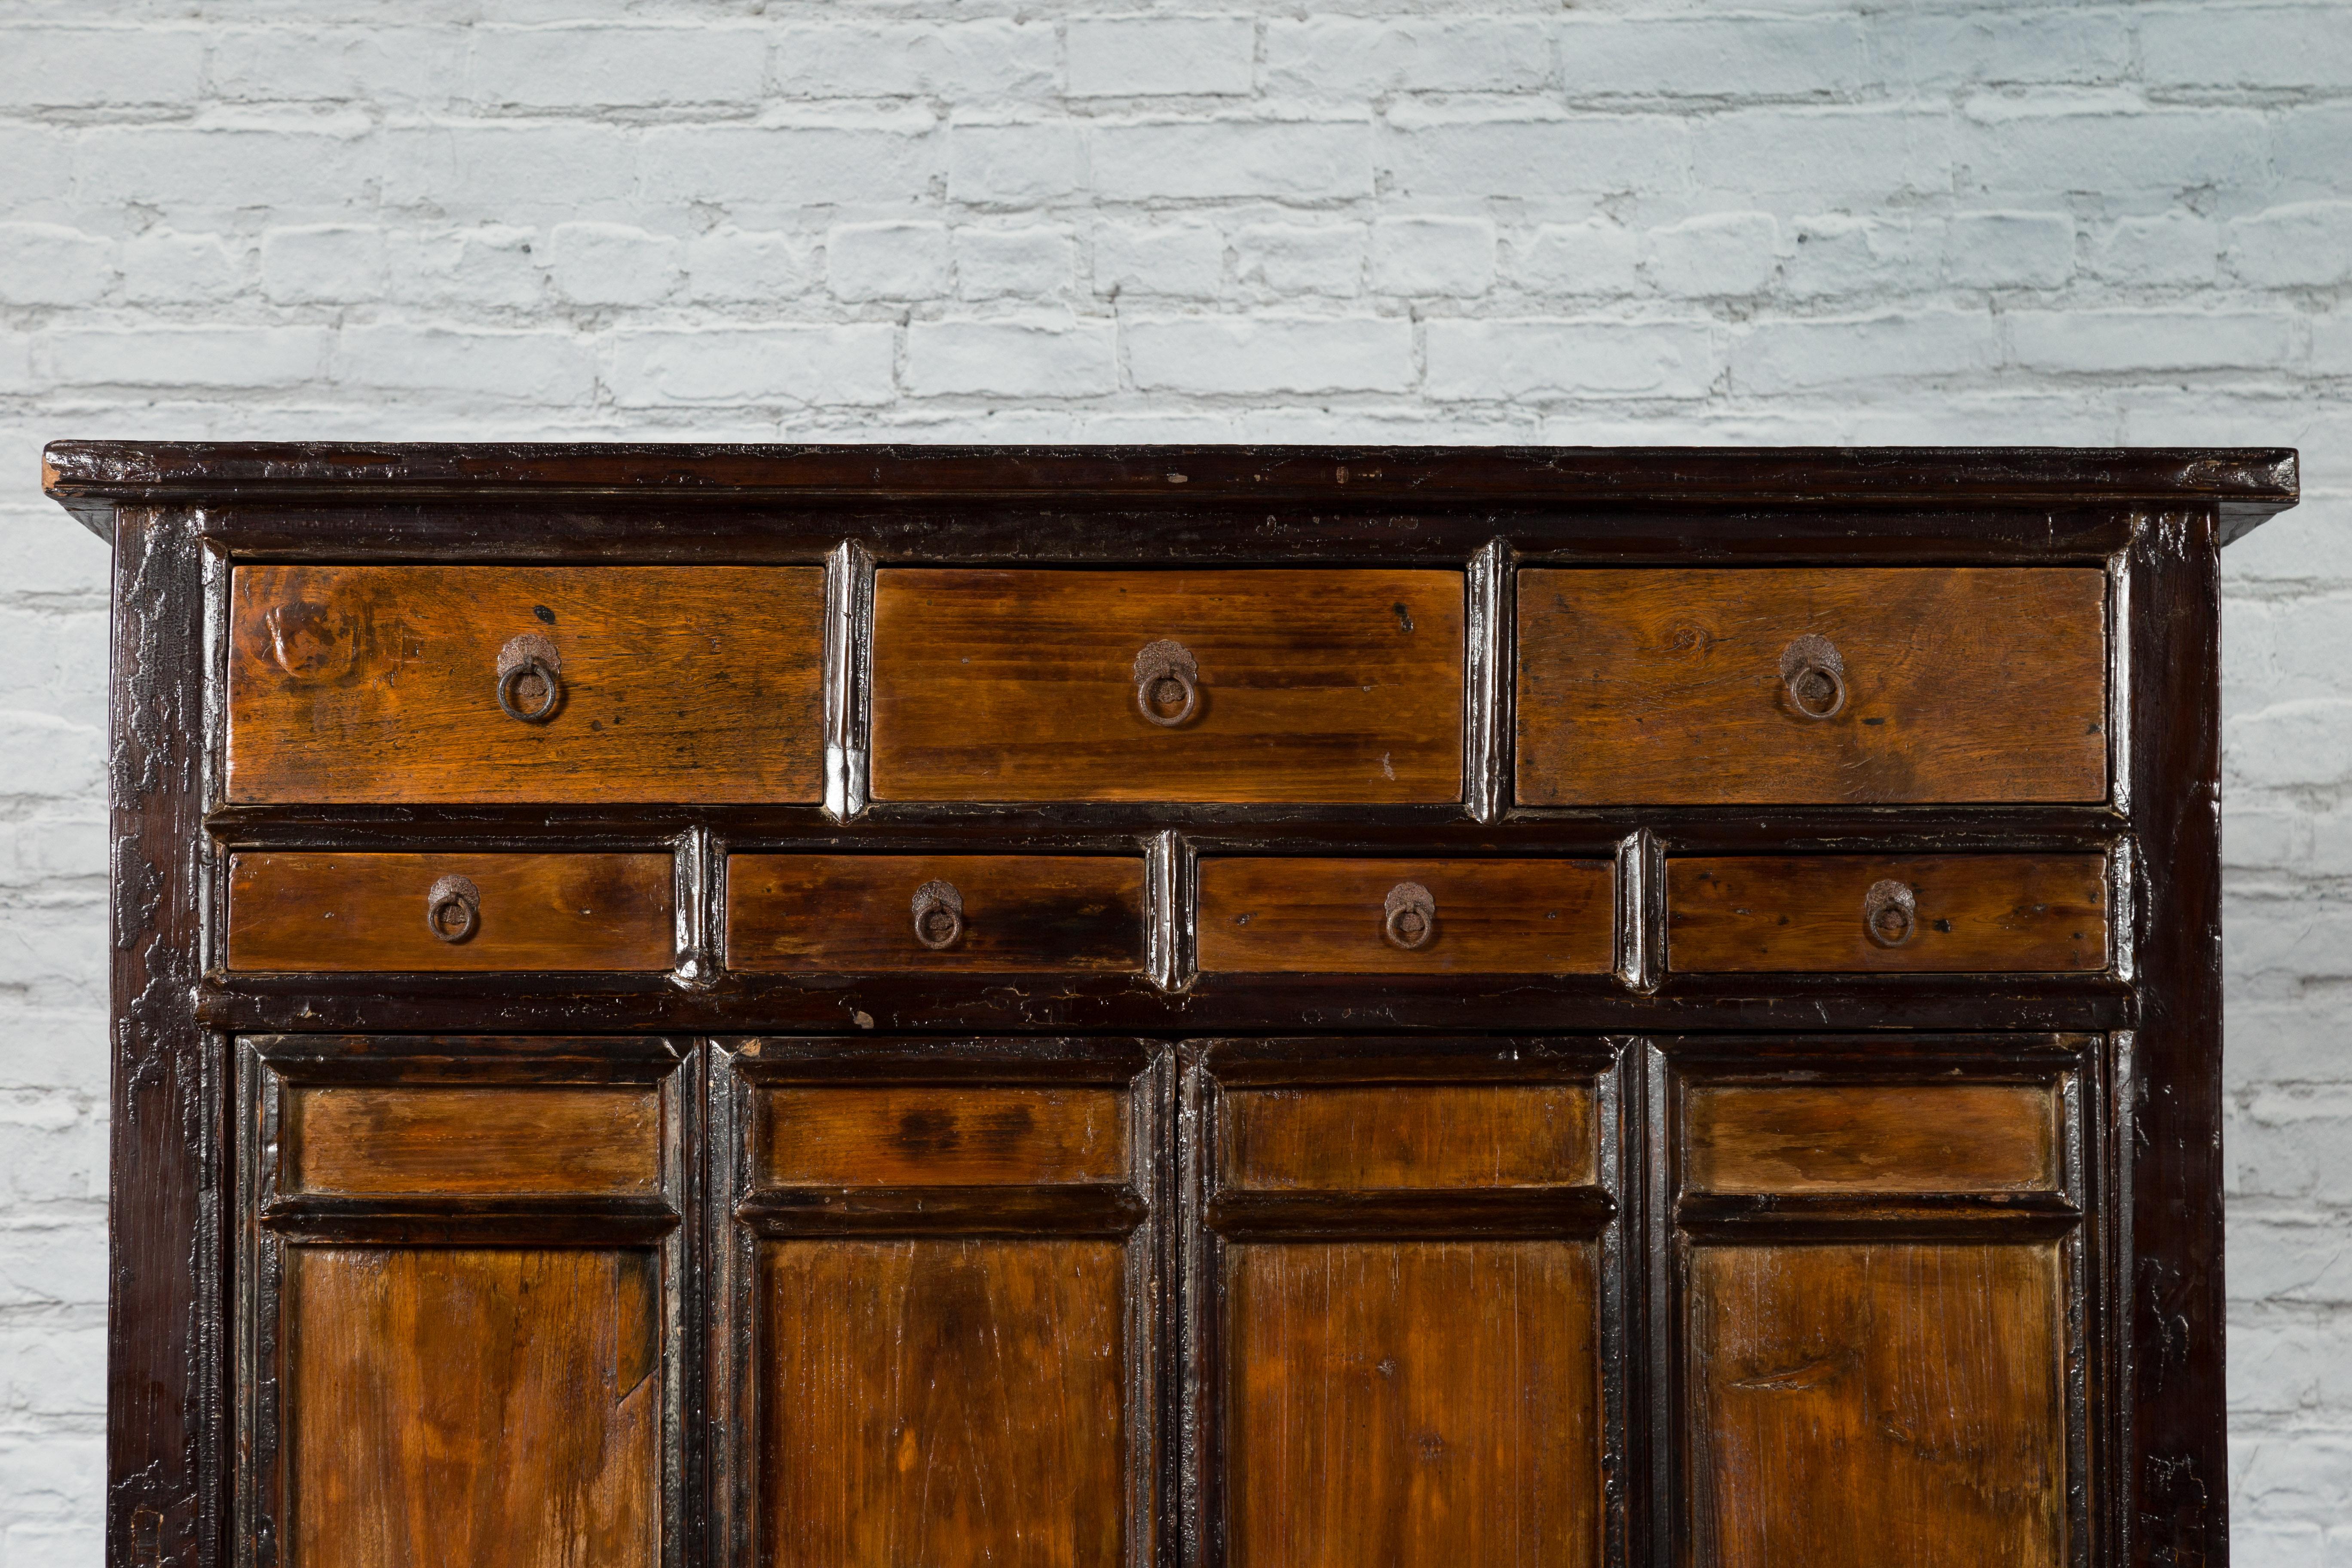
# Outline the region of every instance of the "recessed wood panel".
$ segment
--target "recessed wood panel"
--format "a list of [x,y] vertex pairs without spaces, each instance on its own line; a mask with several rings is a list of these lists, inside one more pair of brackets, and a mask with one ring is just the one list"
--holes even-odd
[[1236,1189],[1291,1190],[1454,1189],[1573,1184],[1595,1181],[1593,1094],[1589,1087],[1563,1083],[1227,1089],[1221,1099],[1222,1181]]
[[[2107,964],[2105,862],[2101,856],[1990,856],[1674,858],[1667,865],[1668,963],[1683,972],[1869,972],[1912,973],[2084,972],[2104,969]],[[1915,904],[1908,938],[1893,946],[1874,938],[1865,922],[1874,887],[1889,881],[1907,889]]]
[[[1517,799],[1523,805],[2098,801],[2107,795],[2105,575],[2095,568],[2017,568],[1530,570],[1519,573]],[[1843,668],[1843,705],[1827,718],[1809,718],[1790,698],[1782,661],[1791,643],[1803,637],[1827,639]]]
[[285,1251],[281,1322],[289,1501],[281,1550],[290,1568],[384,1568],[393,1564],[499,1564],[503,1568],[651,1568],[661,1561],[661,1319],[658,1257],[650,1251],[434,1248],[415,1250],[293,1247]]
[[1024,1088],[908,1085],[882,1087],[786,1086],[763,1089],[758,1097],[761,1181],[768,1184],[831,1186],[1034,1185],[1125,1181],[1130,1174],[1126,1091],[1106,1088]]
[[[1449,571],[1285,570],[1128,572],[885,569],[877,574],[874,606],[873,786],[877,800],[1446,803],[1462,798],[1465,576]],[[1138,700],[1137,658],[1150,644],[1178,642],[1195,663],[1198,710],[1183,724],[1166,728],[1147,719]]]
[[[413,803],[813,802],[821,797],[824,572],[816,567],[478,566],[240,565],[233,574],[226,784],[231,802]],[[511,718],[499,705],[500,654],[519,637],[552,654],[561,694],[542,722]],[[533,712],[548,698],[533,678],[515,705]]]
[[1019,1563],[1035,1568],[1115,1568],[1137,1523],[1126,1519],[1128,1415],[1122,1405],[1125,1248],[1117,1241],[941,1239],[765,1243],[761,1248],[760,1562],[773,1568],[845,1568],[853,1564]]
[[2059,1568],[2066,1560],[2062,1257],[2055,1244],[2023,1246],[1929,1245],[1700,1247],[1689,1250],[1687,1454],[1692,1563],[1710,1568]]
[[[247,851],[231,857],[227,951],[231,969],[270,971],[652,971],[670,968],[676,950],[672,858],[667,854],[439,854]],[[427,926],[427,911],[436,882],[447,876],[464,877],[479,893],[476,926],[463,941],[445,941]]]
[[297,1084],[284,1089],[280,1149],[281,1191],[331,1194],[623,1194],[656,1192],[661,1177],[662,1113],[660,1089],[647,1085],[532,1087],[339,1086]]
[[2056,1190],[2059,1178],[2058,1100],[2050,1085],[1942,1083],[1930,1085],[1696,1085],[1685,1090],[1683,1184],[1687,1191],[1733,1193],[1987,1193]]
[[[1199,862],[1198,963],[1205,973],[1606,973],[1614,963],[1613,867],[1608,861],[1552,859],[1405,860],[1210,858]],[[1434,902],[1433,926],[1423,946],[1402,948],[1386,935],[1387,900],[1404,882],[1420,885]]]
[[1247,1245],[1226,1251],[1229,1416],[1225,1437],[1226,1536],[1236,1568],[1363,1568],[1367,1564],[1476,1563],[1481,1568],[1584,1568],[1600,1561],[1601,1542],[1601,1420],[1593,1247],[1585,1242],[1531,1241]]
[[[1103,857],[804,855],[732,855],[728,861],[728,964],[740,970],[814,973],[1033,971],[1139,971],[1144,963],[1144,869],[1140,858]],[[928,948],[916,933],[914,899],[934,880],[951,884],[961,905],[961,932],[945,948]]]

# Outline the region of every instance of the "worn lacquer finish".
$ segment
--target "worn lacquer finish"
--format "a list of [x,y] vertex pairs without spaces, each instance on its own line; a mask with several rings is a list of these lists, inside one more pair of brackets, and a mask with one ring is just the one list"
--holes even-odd
[[758,1094],[761,1179],[780,1185],[911,1187],[1002,1184],[1036,1185],[1125,1180],[1131,1159],[1127,1095],[1108,1087],[1006,1087],[978,1085],[881,1085],[871,1087],[792,1085],[765,1089]]
[[[729,966],[739,970],[796,973],[1049,971],[1134,971],[1142,969],[1145,951],[1144,866],[1140,858],[838,855],[735,855],[728,860]],[[953,889],[961,921],[952,939],[932,947],[918,935],[915,907],[919,894],[936,882]]]
[[[1612,967],[1614,951],[1613,872],[1608,860],[1215,858],[1200,863],[1199,953],[1202,971],[1232,973],[1602,973]],[[1386,900],[1403,883],[1426,890],[1434,904],[1430,927],[1418,946],[1402,947],[1387,931]]]
[[1591,1089],[1570,1083],[1234,1088],[1224,1092],[1222,1179],[1229,1188],[1279,1190],[1465,1189],[1575,1184],[1595,1181],[1596,1111]]
[[280,1181],[283,1191],[349,1194],[654,1193],[662,1180],[661,1092],[648,1084],[589,1086],[304,1085],[289,1088],[284,1097]]
[[1684,1178],[1690,1191],[1727,1193],[1994,1193],[2056,1190],[2060,1162],[2058,1101],[2048,1084],[1978,1084],[1727,1085],[1694,1088],[1686,1093]]

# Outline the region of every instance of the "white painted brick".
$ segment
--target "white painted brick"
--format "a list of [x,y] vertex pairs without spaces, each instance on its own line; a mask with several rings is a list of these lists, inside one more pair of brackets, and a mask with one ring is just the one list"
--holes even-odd
[[2063,214],[2027,212],[1983,212],[1955,215],[1945,226],[1945,276],[1948,281],[1964,287],[2054,289],[2064,285],[2074,271],[2075,229],[2072,217]]
[[549,231],[545,243],[535,252],[560,294],[581,304],[646,305],[658,302],[675,290],[682,279],[681,246],[676,238],[618,224],[585,222],[557,225]]
[[826,99],[939,95],[982,101],[1001,97],[1043,98],[1055,91],[1059,75],[1057,39],[1052,22],[999,17],[954,24],[919,23],[811,22],[787,26],[773,32],[770,54],[770,80],[773,89],[788,97]]
[[1574,225],[1544,225],[1516,249],[1513,273],[1521,286],[1534,290],[1570,295],[1620,295],[1633,292],[1639,286],[1640,236],[1612,221],[1596,219]]
[[742,104],[759,100],[764,86],[766,35],[753,26],[703,24],[663,26],[476,27],[467,75],[473,100],[490,107],[581,108],[688,104]]
[[0,1324],[0,1408],[36,1415],[102,1415],[104,1412],[105,1326],[103,1321],[79,1322],[56,1321],[55,1309],[41,1321]]
[[533,260],[534,230],[494,225],[486,225],[451,230],[392,230],[385,237],[391,296],[405,303],[441,309],[527,309],[538,303],[547,293],[545,275]]
[[1649,232],[1643,240],[1644,268],[1664,292],[1679,297],[1742,296],[1756,293],[1770,281],[1777,269],[1778,224],[1770,215],[1758,212],[1711,213]]
[[1448,401],[1608,396],[1684,398],[1704,395],[1716,375],[1712,334],[1703,324],[1649,321],[1430,320],[1425,328],[1426,391],[1432,397]]
[[386,284],[386,254],[383,230],[373,226],[320,225],[276,228],[264,235],[259,254],[264,296],[279,303],[356,301],[381,297]]
[[2231,783],[2259,788],[2352,783],[2352,698],[2294,698],[2230,716],[2225,722],[2225,766]]
[[42,799],[85,799],[104,787],[104,731],[95,725],[77,724],[56,715],[35,711],[0,710],[0,754],[11,759],[5,776],[0,776],[0,797]]
[[0,48],[0,100],[13,110],[106,105],[176,105],[193,102],[201,89],[205,42],[202,30],[150,25],[102,28],[15,26],[8,31],[5,48]]
[[1013,229],[963,227],[954,233],[957,293],[971,299],[1013,296],[1050,300],[1067,294],[1075,279],[1076,246],[1072,232],[1066,228],[1039,226]]
[[1941,241],[1940,225],[1919,226],[1911,221],[1827,215],[1807,216],[1795,221],[1789,254],[1781,261],[1780,288],[1790,297],[1802,300],[1909,292],[1933,280]]
[[111,283],[110,244],[105,239],[62,225],[41,223],[0,223],[0,300],[9,304],[58,305],[88,303],[103,294]]
[[1097,123],[1091,136],[1092,186],[1101,196],[1115,200],[1255,196],[1309,199],[1367,196],[1372,193],[1371,123],[1368,118],[1277,120],[1238,119],[1113,121]]
[[409,322],[383,322],[348,327],[341,331],[334,358],[333,378],[343,384],[397,391],[478,395],[560,406],[588,401],[595,391],[593,354],[575,334],[562,331],[457,328]]
[[915,322],[907,331],[907,379],[908,389],[919,395],[1001,395],[1024,397],[1080,397],[1106,394],[1118,388],[1117,327],[1108,321],[1055,318],[1026,320],[955,320]]
[[1836,387],[1860,382],[1948,377],[1989,371],[1999,359],[1999,340],[1992,317],[1978,312],[1920,311],[1886,313],[1827,320],[1759,321],[1734,334],[1728,356],[1733,387],[1747,392],[1770,394]]
[[840,226],[828,232],[826,246],[827,286],[836,296],[849,300],[911,300],[937,297],[948,291],[950,271],[950,239],[945,226],[935,223],[894,222]]
[[1372,268],[1374,288],[1381,292],[1410,296],[1474,297],[1485,293],[1494,286],[1496,273],[1496,238],[1495,226],[1488,219],[1433,216],[1385,218],[1373,226]]
[[134,327],[100,326],[60,328],[44,335],[50,373],[58,382],[73,385],[185,386],[211,388],[255,388],[291,386],[317,378],[322,371],[331,335],[325,329],[307,326],[264,327],[187,326],[148,323]]
[[2352,374],[2352,317],[2340,310],[2329,315],[2315,319],[2311,323],[2312,342],[2312,369],[2316,375],[2339,377]]
[[748,231],[729,226],[689,239],[684,248],[688,295],[699,301],[784,301],[806,291],[816,277],[814,245],[794,234],[779,231]]
[[885,323],[859,323],[705,331],[650,331],[616,333],[611,341],[614,399],[624,407],[656,407],[673,405],[874,405],[892,401],[896,329]]
[[1405,103],[1389,112],[1381,151],[1382,166],[1393,194],[1452,201],[1478,196],[1531,197],[1558,195],[1685,189],[1688,182],[1689,132],[1681,118],[1664,115],[1572,115],[1534,105],[1512,108],[1429,108]]
[[1780,192],[1818,199],[1824,192],[1880,200],[1907,194],[1944,194],[1950,186],[1950,127],[1945,116],[1899,106],[1821,109],[1800,106],[1748,110],[1704,117],[1694,132],[1691,157],[1697,187],[1741,197]]
[[1133,319],[1126,324],[1124,335],[1129,372],[1137,387],[1204,395],[1246,395],[1402,391],[1412,378],[1412,323],[1401,318],[1329,318],[1261,315]]
[[2132,68],[2132,40],[2127,13],[2070,6],[2038,12],[1983,9],[1940,13],[1912,7],[1898,7],[1869,15],[1865,23],[1895,81],[1948,90],[1955,86],[2110,82],[2126,78]]
[[1350,295],[1361,292],[1368,237],[1364,226],[1349,224],[1260,225],[1244,227],[1234,235],[1232,242],[1239,280],[1283,294]]
[[2189,212],[2175,211],[2154,216],[2120,218],[2095,234],[2084,266],[2093,276],[2124,285],[2208,284],[2215,280],[2221,230],[2211,221]]
[[1073,194],[1087,184],[1087,164],[1083,127],[1071,121],[993,121],[956,120],[950,128],[948,188],[952,200],[977,205],[1024,205]]
[[365,100],[401,105],[444,105],[460,99],[466,85],[467,30],[373,25],[360,27],[280,26],[207,30],[211,45],[207,79],[211,94],[228,103],[247,103]]
[[[617,221],[631,216],[636,184],[637,133],[619,127],[568,121],[548,124],[474,121],[393,127],[380,137],[383,202],[387,207],[425,209],[437,219],[471,224],[511,224],[604,217]],[[659,186],[673,199],[691,199],[708,193],[680,188],[674,177]],[[656,174],[672,172],[655,161]],[[656,134],[679,134],[672,128],[662,128]]]
[[1066,24],[1066,91],[1073,97],[1247,94],[1253,88],[1255,24],[1247,16],[1135,16],[1075,17]]
[[357,209],[369,198],[372,162],[368,121],[354,114],[332,116],[225,118],[198,126],[175,123],[97,126],[81,132],[74,153],[75,192],[79,201],[100,207],[137,203],[168,215],[267,207],[299,212]]
[[247,255],[242,243],[234,244],[217,234],[186,233],[162,227],[128,239],[121,248],[124,296],[135,302],[217,301],[232,299],[245,290],[247,279]]
[[1857,92],[1871,78],[1862,26],[1854,17],[1830,16],[1785,19],[1742,16],[1652,19],[1576,16],[1561,21],[1557,33],[1560,81],[1570,99],[1622,97],[1843,98]]
[[2269,131],[2257,112],[2230,108],[2150,110],[2126,99],[2021,100],[1987,97],[1972,100],[1954,138],[1955,183],[1959,190],[2033,195],[2084,194],[2116,202],[2137,196],[2167,197],[2202,187],[2244,187],[2263,177]]
[[[94,1238],[84,1226],[45,1217],[0,1226],[0,1304],[43,1302],[102,1303],[107,1294],[106,1257],[102,1218],[98,1221]],[[94,1490],[103,1474],[102,1463],[90,1469],[87,1482]],[[5,1437],[0,1439],[0,1474],[5,1474],[7,1450]],[[14,1489],[0,1481],[0,1498],[17,1496]]]
[[2187,7],[2142,8],[2137,14],[2142,74],[2148,82],[2184,87],[2352,88],[2352,29],[2339,8],[2309,5],[2269,7],[2199,5]]
[[62,221],[84,216],[75,198],[79,143],[61,129],[30,122],[0,123],[0,209],[14,218]]
[[2339,199],[2345,195],[2343,150],[2352,143],[2352,103],[2329,102],[2281,110],[2274,119],[2273,163],[2279,194],[2290,199]]
[[1108,223],[1097,228],[1094,238],[1094,287],[1098,293],[1204,298],[1214,296],[1223,279],[1224,237],[1210,223],[1194,221],[1160,225]]
[[2226,314],[2180,310],[2016,311],[2008,314],[2015,363],[2034,369],[2068,372],[2169,371],[2281,366],[2293,352],[2294,322],[2284,315]]
[[2227,261],[2233,274],[2250,283],[2264,287],[2327,286],[2352,280],[2352,201],[2303,203],[2275,207],[2254,217],[2238,220],[2230,226]]
[[[34,1007],[14,1002],[0,1013],[0,1085],[55,1089],[89,1097],[94,1104],[102,1102],[109,1089],[109,1024],[102,1005],[85,1012]],[[102,877],[106,848],[100,845],[98,861]]]
[[1270,18],[1263,25],[1264,85],[1270,92],[1299,98],[1369,98],[1393,91],[1514,92],[1542,89],[1552,81],[1552,48],[1548,27],[1538,19],[1475,16],[1371,18],[1319,15],[1298,19]]
[[[99,1519],[105,1471],[104,1439],[99,1436],[62,1433],[34,1437],[13,1435],[0,1438],[0,1496],[30,1517],[9,1528],[7,1568],[24,1564],[100,1561],[97,1531],[77,1531],[70,1521]],[[60,1547],[71,1550],[78,1541],[87,1554],[43,1558],[36,1553]]]
[[938,122],[928,108],[810,111],[753,126],[657,126],[643,133],[642,174],[647,197],[664,204],[702,201],[730,207],[737,215],[784,210],[815,204],[855,203],[869,206],[916,201],[929,194],[938,173]]

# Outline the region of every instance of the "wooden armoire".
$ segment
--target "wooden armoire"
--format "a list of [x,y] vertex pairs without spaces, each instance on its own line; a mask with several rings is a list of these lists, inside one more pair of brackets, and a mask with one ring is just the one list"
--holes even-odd
[[2289,451],[256,445],[61,442],[47,451],[47,491],[112,542],[112,1211],[108,1561],[125,1568],[2179,1568],[2224,1561],[2216,555],[2298,492]]

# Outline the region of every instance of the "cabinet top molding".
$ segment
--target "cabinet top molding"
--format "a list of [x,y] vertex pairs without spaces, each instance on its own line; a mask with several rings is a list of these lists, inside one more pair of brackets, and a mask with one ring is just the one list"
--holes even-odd
[[1360,511],[1546,510],[1560,507],[2032,509],[2092,505],[2216,505],[2224,543],[2299,500],[2298,454],[2293,449],[1940,447],[987,447],[867,445],[187,443],[62,440],[45,449],[45,490],[105,537],[116,505],[239,501],[322,503],[457,499],[635,507],[747,502],[819,505],[881,502],[928,509],[992,503],[1049,503],[1056,510],[1124,510],[1152,504],[1215,510],[1276,503]]

